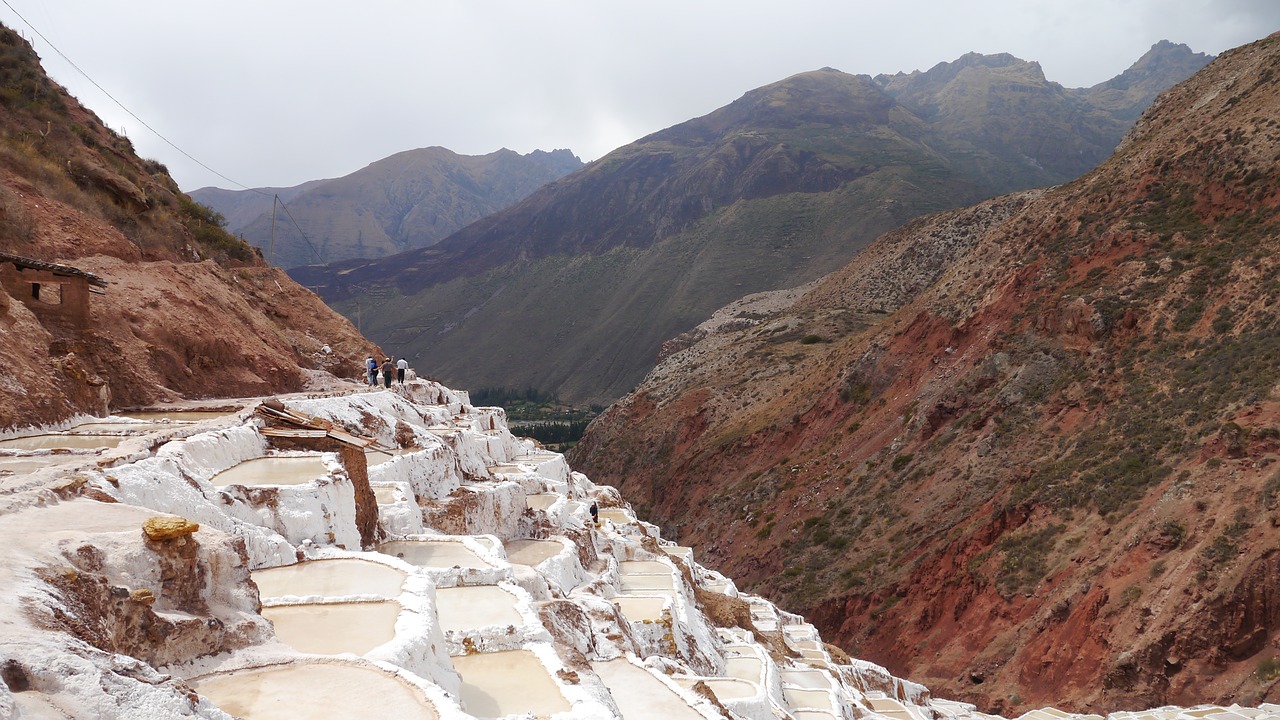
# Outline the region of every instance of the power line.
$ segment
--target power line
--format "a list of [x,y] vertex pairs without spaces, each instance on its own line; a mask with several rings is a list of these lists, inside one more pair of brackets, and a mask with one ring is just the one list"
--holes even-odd
[[12,12],[64,60],[95,87],[133,118],[167,144],[189,159],[208,171],[232,184],[254,193],[268,197],[273,197],[285,210],[290,220],[310,249],[314,259],[322,263],[324,262],[305,233],[293,217],[286,204],[278,196],[256,188],[252,188],[231,178],[207,165],[174,143],[150,125],[115,97],[90,76],[55,45],[6,0],[0,0]]
[[247,186],[215,170],[175,144],[132,111],[116,98],[83,70],[44,35],[6,0],[0,0],[11,11],[52,49],[75,70],[83,76],[95,87],[146,128],[170,146],[198,165],[221,178],[244,189],[267,196],[271,196],[267,193]]

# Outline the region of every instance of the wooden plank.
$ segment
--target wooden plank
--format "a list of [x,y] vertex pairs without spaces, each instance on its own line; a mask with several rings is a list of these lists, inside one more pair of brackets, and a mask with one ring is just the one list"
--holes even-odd
[[263,428],[261,432],[264,436],[277,437],[312,438],[326,437],[329,434],[323,430],[318,430],[299,428]]

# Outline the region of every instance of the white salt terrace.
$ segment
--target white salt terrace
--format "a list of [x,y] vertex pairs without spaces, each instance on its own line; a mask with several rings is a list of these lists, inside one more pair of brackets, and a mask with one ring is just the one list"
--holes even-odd
[[435,720],[439,717],[421,691],[385,671],[356,665],[309,662],[246,670],[200,678],[190,682],[196,690],[209,698],[227,713],[249,720],[346,720],[357,717],[367,717],[371,708],[377,708],[377,716],[407,720]]
[[379,552],[400,558],[413,565],[425,568],[466,568],[487,569],[493,566],[459,541],[395,541],[386,543],[379,547]]
[[380,563],[354,558],[338,558],[312,561],[254,571],[252,577],[264,599],[292,596],[303,598],[312,597],[347,597],[359,595],[373,595],[388,598],[398,597],[407,576],[404,572]]
[[392,600],[377,602],[302,604],[280,605],[263,608],[262,615],[272,622],[278,639],[301,652],[319,654],[353,653],[360,656],[394,638],[396,620],[401,610],[400,605]]
[[565,545],[559,542],[550,540],[513,540],[505,543],[506,554],[510,562],[534,567],[546,560],[556,556],[565,550]]
[[255,486],[297,485],[310,482],[328,474],[329,470],[322,460],[322,454],[311,455],[264,457],[245,461],[214,476],[210,482],[216,487],[224,487],[232,485]]
[[[201,547],[233,533],[244,538],[263,617],[274,625],[274,638],[263,623],[250,647],[166,668],[227,712],[249,720],[371,717],[454,719],[530,716],[560,720],[689,720],[724,716],[714,702],[691,690],[702,681],[736,720],[839,720],[872,714],[893,720],[989,720],[967,704],[930,699],[926,689],[868,664],[839,666],[828,656],[817,630],[762,598],[738,592],[731,581],[695,564],[693,548],[665,543],[656,527],[637,520],[614,489],[597,487],[554,455],[508,434],[501,411],[470,409],[464,395],[429,385],[427,394],[447,405],[411,406],[396,392],[316,399],[301,408],[335,422],[357,416],[388,447],[409,427],[423,456],[381,468],[372,492],[380,504],[381,555],[361,551],[352,480],[338,472],[319,487],[330,494],[280,493],[277,507],[238,507],[235,522],[218,523],[226,505],[219,492],[206,507],[192,507],[189,495],[169,502],[153,493],[155,469],[117,466],[93,480],[93,487],[122,501],[94,509],[93,524],[56,515],[89,504],[84,498],[22,515],[0,515],[0,527],[26,519],[137,538],[139,522],[157,512],[199,513]],[[687,592],[682,566],[704,586],[746,601],[758,630],[779,631],[804,660],[777,658],[744,629],[716,627]],[[330,475],[319,454],[257,458],[215,477],[214,485],[297,484]],[[220,436],[219,443],[183,442],[177,453],[192,453],[190,467],[226,467],[209,459],[259,455],[263,442],[252,424]],[[1109,720],[1280,720],[1280,706],[1256,709],[1209,707],[1114,714]],[[34,692],[16,694],[24,717],[59,716]],[[53,457],[0,457],[0,473],[26,472],[27,463],[53,462]],[[1030,712],[1018,720],[1103,720],[1047,708]],[[604,528],[589,528],[583,503],[599,502]],[[437,535],[431,516],[468,535]],[[565,498],[565,512],[529,516],[524,509],[545,510]],[[175,692],[165,683],[155,683],[140,692]],[[382,453],[368,453],[371,466],[393,459]],[[242,616],[259,611],[250,594]],[[586,536],[592,545],[578,548],[571,539]],[[516,482],[475,482],[492,475]],[[0,708],[11,697],[0,683]],[[205,702],[194,716],[212,717]],[[549,539],[520,539],[536,532]]]
[[570,710],[570,706],[543,664],[534,653],[524,650],[514,650],[461,656],[453,658],[454,667],[462,678],[461,695],[463,710],[477,718],[499,718],[511,715],[529,713],[538,718],[548,718],[554,714]]
[[466,632],[493,626],[505,627],[522,625],[524,620],[516,609],[516,599],[514,595],[496,586],[463,586],[451,588],[439,588],[436,592],[436,607],[441,628],[447,632]]

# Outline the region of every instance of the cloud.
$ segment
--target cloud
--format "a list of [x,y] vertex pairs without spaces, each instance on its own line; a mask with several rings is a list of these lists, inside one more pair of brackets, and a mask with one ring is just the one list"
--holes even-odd
[[[937,0],[874,4],[814,0],[717,2],[558,0],[435,0],[428,2],[293,0],[199,4],[154,0],[58,0],[10,0],[11,4],[100,84],[176,145],[228,177],[251,186],[284,185],[343,175],[395,152],[437,144],[465,154],[484,154],[504,146],[521,152],[567,147],[588,161],[648,133],[712,111],[756,87],[820,66],[867,74],[922,70],[967,52],[1006,52],[1041,63],[1048,78],[1073,88],[1095,84],[1120,73],[1160,38],[1189,44],[1195,51],[1217,53],[1280,28],[1280,4],[1269,0],[1077,0],[991,0],[978,4]],[[234,185],[205,170],[148,132],[36,38],[34,44],[52,75],[115,128],[126,132],[142,154],[165,162],[184,188]],[[0,8],[0,20],[32,37],[31,32],[6,8]]]

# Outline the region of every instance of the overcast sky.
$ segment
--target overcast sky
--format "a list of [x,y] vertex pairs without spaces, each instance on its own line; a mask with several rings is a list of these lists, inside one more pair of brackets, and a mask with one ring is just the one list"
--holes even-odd
[[[924,0],[792,0],[715,2],[694,0],[252,0],[0,0],[0,20],[32,41],[48,72],[149,158],[163,161],[183,188],[296,185],[307,180],[343,176],[390,154],[436,144],[464,154],[568,148],[587,162],[642,136],[722,107],[752,89],[821,66],[868,74],[923,70],[968,52],[1005,53],[1040,62],[1048,78],[1069,87],[1086,87],[1116,76],[1161,38],[1188,44],[1194,51],[1215,54],[1280,30],[1279,0]],[[212,174],[154,135],[71,67],[49,42],[150,127],[234,183]],[[37,37],[16,11],[48,39]]]

